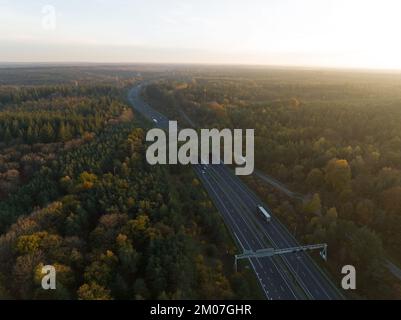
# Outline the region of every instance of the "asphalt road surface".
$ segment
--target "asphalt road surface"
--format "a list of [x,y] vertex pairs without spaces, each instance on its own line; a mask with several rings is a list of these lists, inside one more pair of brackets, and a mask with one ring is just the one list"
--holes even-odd
[[[224,164],[212,165],[199,164],[193,166],[196,173],[232,233],[241,250],[256,250],[266,248],[284,248],[300,246],[290,233],[274,216],[265,204]],[[265,294],[267,299],[280,300],[308,299],[329,300],[340,299],[344,298],[306,252],[271,257],[255,258],[250,259],[250,263]],[[153,122],[155,127],[167,129],[169,119],[149,106],[141,97],[140,92],[147,83],[143,83],[136,86],[129,91],[128,98],[134,109]],[[258,205],[263,205],[273,218],[270,222],[262,219],[257,213],[256,209]]]

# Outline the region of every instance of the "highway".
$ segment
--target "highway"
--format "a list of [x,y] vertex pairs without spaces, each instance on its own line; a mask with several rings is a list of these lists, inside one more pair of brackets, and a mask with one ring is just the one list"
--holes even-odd
[[[193,166],[196,173],[233,235],[241,250],[255,250],[272,247],[277,248],[283,248],[299,246],[296,240],[280,222],[274,216],[265,204],[233,173],[229,167],[223,164],[211,165],[200,164]],[[280,256],[250,259],[250,263],[263,290],[267,299],[278,300],[293,300],[306,299],[329,300],[342,299],[341,295],[306,252],[284,255]],[[153,109],[141,98],[140,93],[145,83],[136,86],[129,91],[128,98],[134,109],[151,121],[154,125],[163,129],[168,129],[168,118]],[[272,217],[271,222],[266,222],[255,213],[257,205],[263,205],[269,212]]]

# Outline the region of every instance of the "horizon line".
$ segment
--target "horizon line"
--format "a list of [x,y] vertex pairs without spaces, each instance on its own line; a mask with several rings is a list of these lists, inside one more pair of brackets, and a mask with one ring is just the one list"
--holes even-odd
[[356,66],[355,67],[349,66],[310,65],[306,64],[305,65],[295,64],[264,64],[258,63],[254,64],[250,63],[240,63],[202,62],[148,62],[142,61],[120,62],[116,61],[112,62],[108,61],[96,61],[98,62],[90,61],[80,61],[75,61],[0,61],[0,68],[4,67],[31,66],[37,67],[42,66],[72,66],[70,67],[79,66],[110,66],[114,65],[125,66],[129,65],[178,66],[193,66],[216,67],[231,67],[254,68],[277,69],[327,70],[332,71],[348,71],[371,72],[396,73],[401,73],[401,68],[380,68]]

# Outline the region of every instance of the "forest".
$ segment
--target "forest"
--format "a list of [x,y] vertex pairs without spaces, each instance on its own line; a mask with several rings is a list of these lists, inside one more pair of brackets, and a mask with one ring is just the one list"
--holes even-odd
[[[401,299],[401,285],[388,268],[389,261],[400,267],[401,227],[401,75],[392,73],[228,67],[186,66],[126,66],[5,68],[0,71],[0,299],[236,299],[263,298],[252,270],[245,267],[234,273],[233,257],[238,251],[219,214],[189,166],[150,166],[145,159],[145,133],[150,125],[127,104],[127,91],[138,81],[152,81],[143,93],[144,98],[154,107],[183,126],[198,128],[255,128],[255,148],[256,174],[243,179],[265,202],[302,244],[329,243],[328,263],[316,259],[317,263],[327,271],[334,282],[341,283],[341,266],[352,264],[358,271],[358,288],[348,298]],[[57,271],[57,291],[40,290],[41,266],[53,264]],[[293,192],[286,194],[261,179],[260,174],[275,179]]]
[[255,154],[256,168],[261,172],[283,183],[291,190],[301,195],[301,199],[288,197],[254,176],[244,179],[264,200],[303,244],[327,242],[329,246],[329,261],[324,266],[338,282],[342,265],[353,264],[358,271],[358,290],[350,296],[356,298],[401,298],[401,284],[388,269],[388,261],[401,265],[401,142],[401,75],[396,73],[353,72],[349,71],[231,68],[210,68],[181,71],[180,76],[155,83],[147,87],[145,97],[154,106],[174,119],[179,119],[189,127],[206,128],[255,128]]
[[[135,82],[136,71],[92,72],[90,81],[74,80],[59,84],[60,70],[40,69],[26,82],[19,75],[20,69],[13,73],[12,84],[0,84],[0,299],[73,299],[88,300],[135,299],[235,299],[262,298],[252,271],[246,268],[234,273],[232,256],[237,249],[221,219],[190,167],[153,167],[147,164],[145,157],[145,130],[148,124],[126,104],[126,89]],[[57,290],[44,291],[41,287],[42,267],[49,264],[55,266],[57,273]],[[80,79],[79,71],[75,76]]]

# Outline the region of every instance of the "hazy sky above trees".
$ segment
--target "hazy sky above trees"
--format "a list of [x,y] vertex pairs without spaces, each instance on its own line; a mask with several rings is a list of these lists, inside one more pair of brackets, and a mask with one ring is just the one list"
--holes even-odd
[[[283,65],[308,65],[338,67],[401,68],[401,43],[399,39],[401,24],[399,17],[401,2],[396,0],[204,0],[169,0],[112,0],[63,1],[59,0],[38,1],[34,0],[0,0],[0,61],[19,62],[44,61],[68,62],[72,61],[91,62],[146,62],[225,63]],[[55,28],[43,27],[44,15],[43,8],[47,5],[52,5],[56,13]]]

